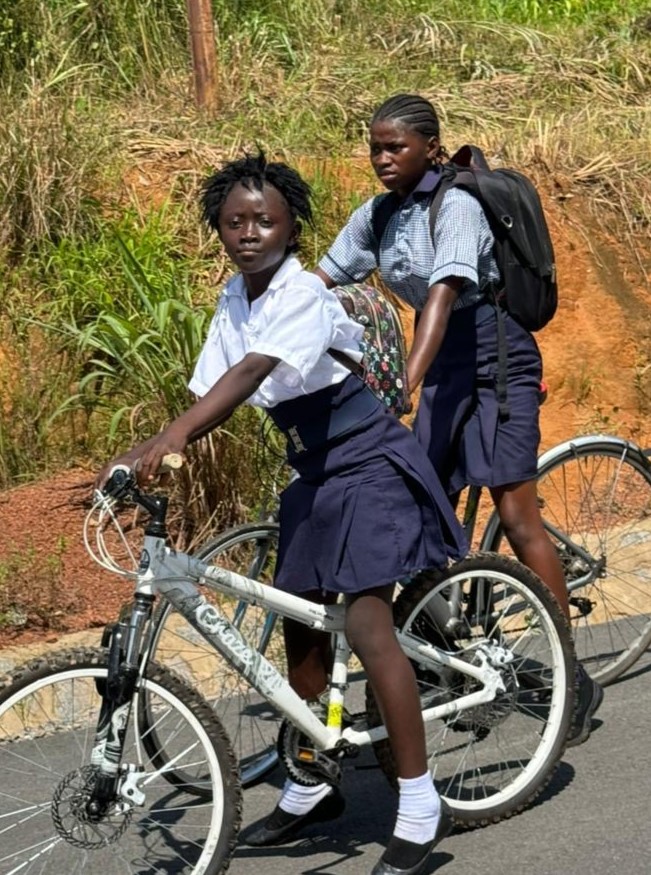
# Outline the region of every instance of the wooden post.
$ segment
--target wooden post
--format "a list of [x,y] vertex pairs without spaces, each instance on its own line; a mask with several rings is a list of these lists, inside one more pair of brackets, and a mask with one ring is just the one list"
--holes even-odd
[[214,26],[212,10],[212,0],[187,0],[188,19],[193,67],[195,94],[196,105],[212,114],[218,110],[218,81]]

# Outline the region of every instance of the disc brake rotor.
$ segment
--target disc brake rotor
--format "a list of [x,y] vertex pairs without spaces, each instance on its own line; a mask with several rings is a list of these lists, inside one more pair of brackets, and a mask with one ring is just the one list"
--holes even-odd
[[90,850],[105,847],[118,841],[130,824],[133,812],[129,809],[124,810],[116,803],[110,804],[101,815],[91,815],[87,808],[98,772],[95,766],[85,766],[68,774],[58,785],[52,799],[52,817],[57,831],[62,838],[70,844]]

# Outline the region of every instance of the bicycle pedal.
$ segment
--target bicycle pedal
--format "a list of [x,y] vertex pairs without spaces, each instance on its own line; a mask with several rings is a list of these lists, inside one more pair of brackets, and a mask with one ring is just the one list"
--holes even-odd
[[312,748],[304,747],[299,747],[293,760],[296,767],[310,774],[321,777],[325,782],[337,787],[341,781],[341,769],[338,763],[325,754]]

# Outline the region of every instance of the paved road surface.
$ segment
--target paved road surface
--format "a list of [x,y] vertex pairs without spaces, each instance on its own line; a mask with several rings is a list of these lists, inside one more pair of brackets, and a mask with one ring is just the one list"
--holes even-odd
[[[461,875],[651,875],[651,652],[619,683],[607,689],[604,702],[593,724],[593,735],[585,745],[568,751],[550,787],[533,807],[513,819],[479,830],[454,833],[433,854],[425,874]],[[357,760],[348,761],[342,788],[349,806],[339,821],[311,827],[303,840],[279,848],[255,849],[239,845],[228,875],[363,875],[370,872],[393,826],[395,798],[367,751]],[[249,825],[272,809],[283,777],[277,769],[266,783],[245,790],[244,826]]]

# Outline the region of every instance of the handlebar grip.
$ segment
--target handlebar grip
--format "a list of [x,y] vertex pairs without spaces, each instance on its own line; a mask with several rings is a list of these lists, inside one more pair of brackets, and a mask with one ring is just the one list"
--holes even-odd
[[178,453],[170,453],[172,454],[167,454],[163,457],[160,468],[161,473],[165,473],[171,471],[180,469],[184,465],[185,461],[184,456]]

